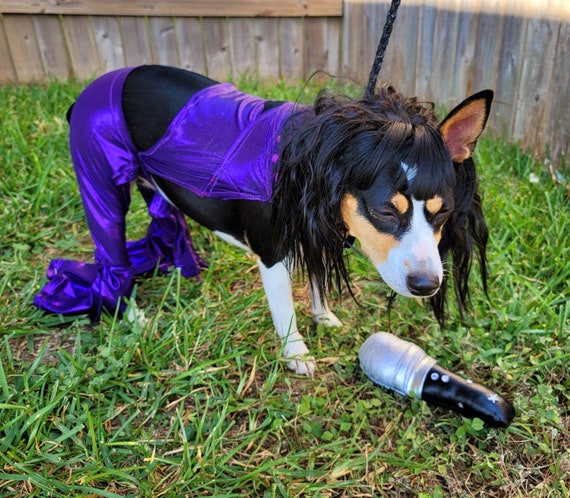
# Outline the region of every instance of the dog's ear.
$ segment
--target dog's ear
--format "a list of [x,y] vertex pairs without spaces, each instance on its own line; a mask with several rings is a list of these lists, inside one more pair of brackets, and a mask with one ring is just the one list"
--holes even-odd
[[465,100],[451,111],[440,124],[440,130],[452,158],[455,163],[460,163],[471,157],[477,141],[484,129],[489,115],[493,96],[493,90],[484,90],[473,95]]

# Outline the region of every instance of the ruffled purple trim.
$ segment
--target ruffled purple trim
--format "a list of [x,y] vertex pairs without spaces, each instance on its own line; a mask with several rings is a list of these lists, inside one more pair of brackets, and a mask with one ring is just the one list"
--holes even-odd
[[121,314],[126,306],[122,298],[130,295],[132,290],[133,270],[128,268],[113,267],[96,263],[84,263],[79,261],[56,259],[51,262],[46,275],[49,281],[43,289],[35,296],[34,303],[37,307],[53,313],[58,313],[71,315],[86,314],[93,320],[98,319],[103,309],[113,312],[118,306]]
[[98,320],[103,310],[113,314],[116,310],[121,316],[126,308],[125,298],[131,295],[134,277],[157,269],[166,273],[173,266],[178,267],[184,277],[199,277],[200,270],[208,265],[195,253],[184,215],[171,207],[158,195],[149,207],[153,218],[146,235],[142,240],[127,242],[127,248],[132,267],[116,267],[100,260],[95,250],[96,263],[86,263],[77,261],[56,259],[51,262],[46,275],[49,281],[35,297],[34,302],[36,306],[49,312],[72,315],[77,314],[87,314],[93,320]]

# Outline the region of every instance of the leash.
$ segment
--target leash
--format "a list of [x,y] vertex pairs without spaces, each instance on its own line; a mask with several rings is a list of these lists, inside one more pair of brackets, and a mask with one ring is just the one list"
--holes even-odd
[[401,0],[392,0],[389,11],[388,11],[382,34],[371,69],[367,86],[364,94],[364,98],[368,98],[373,96],[378,77],[392,30],[395,21],[397,16],[397,11],[400,4]]

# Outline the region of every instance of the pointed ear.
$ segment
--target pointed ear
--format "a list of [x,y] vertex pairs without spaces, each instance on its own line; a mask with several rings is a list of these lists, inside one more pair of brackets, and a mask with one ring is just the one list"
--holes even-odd
[[477,141],[484,129],[489,115],[493,96],[493,90],[484,90],[473,95],[465,100],[451,111],[440,124],[440,130],[454,162],[459,163],[471,157]]

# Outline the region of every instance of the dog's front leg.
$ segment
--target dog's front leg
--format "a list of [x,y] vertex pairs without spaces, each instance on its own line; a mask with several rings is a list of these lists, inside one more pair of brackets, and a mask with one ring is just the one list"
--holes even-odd
[[288,367],[297,373],[312,376],[315,370],[315,360],[308,355],[309,351],[302,337],[297,328],[290,275],[286,266],[282,261],[270,267],[266,266],[259,260],[262,280],[276,331],[282,342],[284,357],[288,360]]
[[311,312],[313,317],[313,321],[318,324],[321,324],[327,327],[338,327],[342,326],[342,322],[338,318],[329,308],[328,303],[325,296],[321,296],[317,286],[311,281],[309,288],[312,306],[311,304]]

